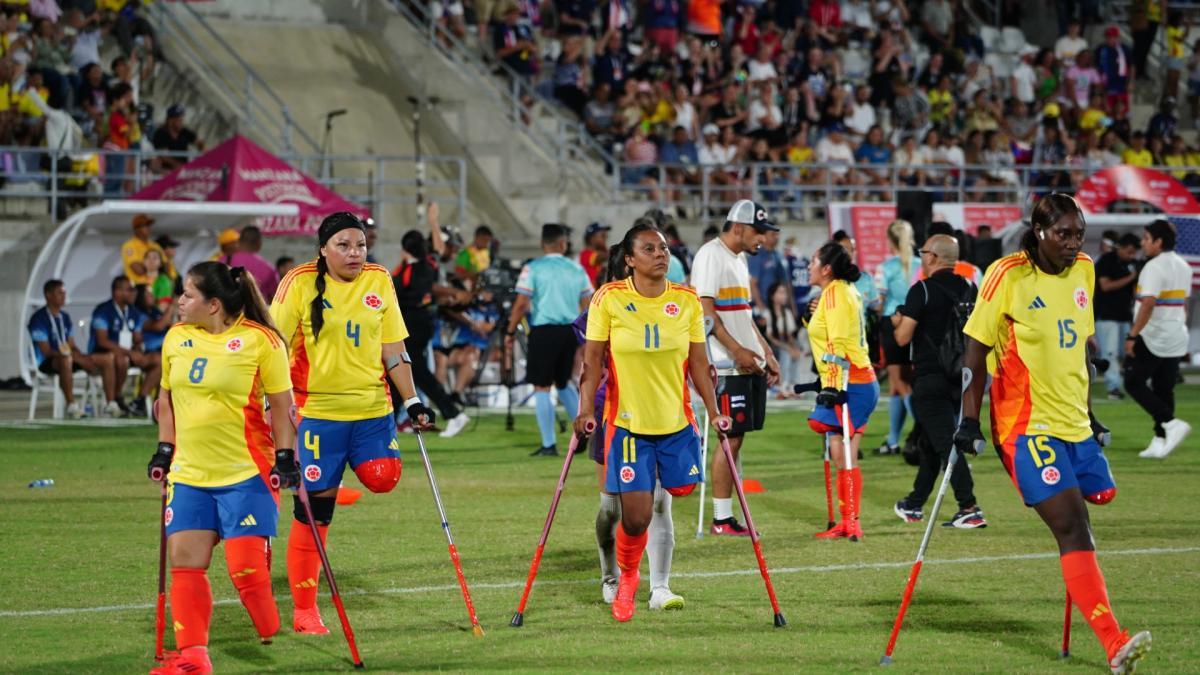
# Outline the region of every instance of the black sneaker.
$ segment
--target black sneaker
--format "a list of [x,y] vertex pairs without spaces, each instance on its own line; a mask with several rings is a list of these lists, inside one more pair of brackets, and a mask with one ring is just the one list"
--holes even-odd
[[540,456],[558,456],[558,452],[556,446],[552,445],[550,446],[542,447],[530,454],[533,457]]
[[132,401],[129,406],[129,413],[131,417],[146,418],[148,413],[144,398],[137,398]]
[[128,417],[131,413],[130,407],[123,397],[119,396],[116,399],[117,405],[121,412],[123,416]]
[[1119,389],[1113,389],[1108,392],[1107,397],[1109,400],[1118,401],[1124,400],[1125,394]]
[[900,446],[896,445],[889,445],[885,440],[877,450],[877,455],[892,455],[900,453]]
[[978,506],[974,506],[967,509],[961,509],[948,521],[942,524],[943,527],[950,527],[962,529],[970,529],[985,528],[988,522],[984,519],[982,510]]
[[919,508],[910,508],[905,500],[900,500],[894,504],[894,512],[898,517],[906,522],[911,523],[919,522],[923,520],[923,511]]

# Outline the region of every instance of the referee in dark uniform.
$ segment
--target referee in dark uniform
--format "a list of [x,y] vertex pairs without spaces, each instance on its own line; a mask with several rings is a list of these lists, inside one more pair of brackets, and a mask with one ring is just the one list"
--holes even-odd
[[[894,513],[907,522],[917,522],[923,519],[922,509],[934,487],[938,474],[947,463],[957,425],[961,388],[955,375],[945,372],[938,356],[955,305],[961,302],[973,302],[977,292],[975,285],[953,272],[960,252],[956,239],[948,235],[934,235],[927,240],[919,253],[926,279],[911,287],[904,303],[892,317],[895,340],[903,348],[911,343],[914,378],[911,402],[914,414],[921,424],[918,471],[910,494],[895,504]],[[973,481],[967,461],[957,461],[950,480],[960,509],[944,526],[966,529],[986,527],[986,522],[973,494]]]
[[554,404],[550,396],[550,389],[553,384],[569,419],[573,420],[578,414],[579,394],[571,383],[575,354],[578,344],[571,324],[585,309],[593,290],[591,282],[582,266],[565,256],[569,241],[567,227],[559,224],[547,224],[542,227],[541,243],[543,255],[522,267],[516,286],[517,296],[511,311],[505,339],[506,350],[511,353],[515,331],[527,313],[530,326],[527,345],[527,382],[535,387],[535,410],[542,444],[532,455],[556,456]]

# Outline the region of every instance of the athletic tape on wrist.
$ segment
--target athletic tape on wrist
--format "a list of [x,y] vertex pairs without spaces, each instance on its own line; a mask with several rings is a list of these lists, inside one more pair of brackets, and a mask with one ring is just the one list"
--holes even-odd
[[418,396],[414,396],[407,399],[403,402],[403,405],[406,410],[415,404],[421,404],[421,400]]

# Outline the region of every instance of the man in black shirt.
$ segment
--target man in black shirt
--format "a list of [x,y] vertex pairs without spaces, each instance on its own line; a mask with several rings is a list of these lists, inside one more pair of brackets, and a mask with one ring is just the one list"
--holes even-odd
[[1096,264],[1097,287],[1094,298],[1095,332],[1099,347],[1099,357],[1109,363],[1104,378],[1109,398],[1113,400],[1123,399],[1124,395],[1120,388],[1123,373],[1117,363],[1122,357],[1125,339],[1130,330],[1133,314],[1132,309],[1137,278],[1139,270],[1136,257],[1141,245],[1138,237],[1132,233],[1126,233],[1116,243],[1115,248],[1101,255]]
[[[186,152],[193,146],[202,151],[206,148],[204,143],[193,130],[184,126],[185,109],[182,105],[174,104],[169,107],[164,124],[156,129],[151,140],[155,149],[161,151]],[[156,168],[163,171],[171,171],[187,162],[184,157],[158,157]]]
[[[955,237],[943,234],[930,237],[919,252],[926,279],[910,287],[905,303],[892,317],[896,342],[902,347],[911,343],[914,379],[911,403],[914,414],[921,422],[920,461],[912,492],[894,506],[895,513],[906,522],[917,522],[923,519],[922,508],[933,489],[939,471],[947,464],[957,423],[961,392],[957,379],[943,370],[938,354],[956,305],[961,302],[974,300],[977,290],[975,286],[953,272],[960,252]],[[957,461],[950,480],[960,510],[944,526],[966,529],[986,527],[986,522],[973,494],[973,481],[967,461]]]

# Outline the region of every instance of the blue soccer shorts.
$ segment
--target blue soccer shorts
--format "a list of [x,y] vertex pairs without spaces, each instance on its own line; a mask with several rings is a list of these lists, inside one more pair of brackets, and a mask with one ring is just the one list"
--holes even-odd
[[311,418],[302,418],[298,428],[300,450],[298,459],[307,490],[313,492],[339,487],[347,463],[352,469],[369,460],[400,457],[394,418],[389,414],[378,418],[355,421],[336,421]]
[[164,517],[167,536],[186,530],[208,530],[217,532],[221,540],[247,536],[275,537],[279,512],[278,497],[261,476],[256,475],[233,485],[218,487],[199,487],[176,482],[170,484]]
[[1068,442],[1048,435],[1018,435],[1013,443],[1000,446],[998,452],[1026,506],[1033,506],[1069,488],[1077,488],[1085,495],[1093,495],[1116,486],[1108,462],[1099,444],[1093,437],[1077,442]]
[[[880,396],[880,388],[877,380],[867,383],[853,383],[848,385],[847,397],[849,408],[850,423],[855,434],[865,432],[869,419],[877,404]],[[842,403],[831,407],[816,406],[808,418],[810,427],[816,432],[828,435],[842,435]]]
[[684,487],[703,481],[703,469],[700,458],[700,438],[693,426],[689,424],[677,432],[661,435],[645,435],[635,434],[614,425],[608,439],[605,492],[612,494],[631,492],[653,492],[657,478],[665,489]]

